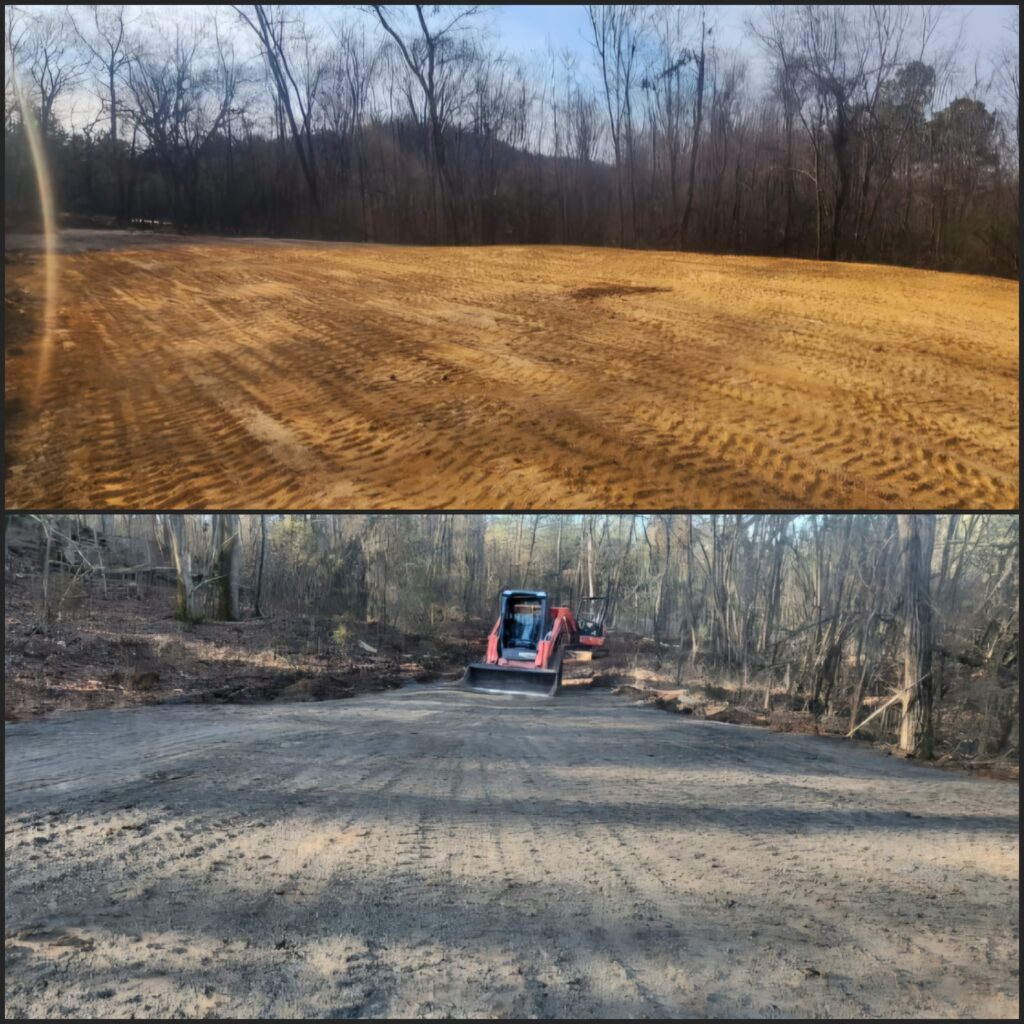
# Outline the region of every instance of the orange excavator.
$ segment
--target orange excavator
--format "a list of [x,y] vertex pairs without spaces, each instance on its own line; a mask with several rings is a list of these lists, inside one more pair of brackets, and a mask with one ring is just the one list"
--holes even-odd
[[464,685],[477,692],[554,696],[560,690],[564,662],[575,660],[576,652],[602,648],[605,641],[604,620],[608,599],[588,598],[581,602],[580,618],[569,607],[553,605],[545,591],[505,590],[500,593],[498,618],[488,637],[486,660],[468,665],[463,680]]

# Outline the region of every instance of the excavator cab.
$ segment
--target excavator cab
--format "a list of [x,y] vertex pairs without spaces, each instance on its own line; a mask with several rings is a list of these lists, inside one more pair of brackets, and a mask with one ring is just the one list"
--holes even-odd
[[605,618],[607,613],[608,597],[587,597],[579,599],[575,612],[575,616],[578,627],[580,646],[591,648],[603,647],[605,640]]

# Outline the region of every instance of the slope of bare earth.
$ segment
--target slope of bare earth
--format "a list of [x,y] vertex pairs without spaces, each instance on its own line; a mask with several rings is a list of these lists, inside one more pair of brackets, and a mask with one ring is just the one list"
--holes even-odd
[[669,716],[600,691],[572,690],[552,702],[484,696],[438,687],[315,705],[154,708],[91,712],[6,726],[6,1016],[229,1016],[798,1017],[1018,1016],[1018,794],[1016,785],[952,776],[823,738],[784,735]]
[[870,265],[561,247],[427,248],[190,239],[167,241],[70,230],[64,237],[54,354],[48,378],[37,387],[43,267],[38,253],[14,253],[6,268],[7,507],[367,507],[558,508],[744,507],[1015,507],[1018,500],[1018,285],[1011,281]]
[[4,587],[4,719],[15,721],[67,710],[118,708],[155,703],[293,701],[335,699],[399,686],[404,682],[458,678],[470,657],[477,655],[486,627],[442,628],[425,635],[376,624],[370,625],[336,615],[272,614],[231,622],[181,623],[168,615],[173,603],[173,584],[155,578],[141,584],[119,585],[115,561],[112,579],[78,581],[79,595],[59,597],[68,577],[51,573],[50,593],[59,613],[53,622],[44,621],[38,602],[45,546],[16,523],[7,529],[9,565]]

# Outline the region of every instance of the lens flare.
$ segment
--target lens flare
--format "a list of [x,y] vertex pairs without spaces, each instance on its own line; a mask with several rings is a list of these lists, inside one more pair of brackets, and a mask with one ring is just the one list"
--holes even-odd
[[54,344],[58,286],[58,239],[53,188],[39,126],[36,121],[19,85],[11,60],[11,75],[14,93],[18,103],[27,137],[35,173],[43,220],[45,289],[43,321],[35,390],[37,405],[42,396],[42,390],[48,377]]

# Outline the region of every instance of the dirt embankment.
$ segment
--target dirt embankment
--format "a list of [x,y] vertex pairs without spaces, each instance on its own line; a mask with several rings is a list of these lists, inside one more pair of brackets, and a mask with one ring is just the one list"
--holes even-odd
[[57,324],[49,376],[37,391],[42,274],[39,254],[16,253],[6,267],[7,499],[8,507],[643,508],[798,508],[1015,507],[1018,500],[1018,286],[1013,281],[876,266],[562,247],[418,248],[189,239],[129,241],[68,231],[61,261]]
[[[188,625],[172,619],[173,588],[165,583],[131,587],[130,599],[115,580],[88,579],[88,599],[70,597],[58,620],[44,622],[39,605],[41,551],[29,548],[32,558],[13,555],[14,565],[5,580],[5,719],[22,720],[58,711],[175,703],[243,703],[339,699],[397,687],[408,682],[429,683],[456,677],[479,647],[479,637],[468,639],[441,628],[433,637],[350,620],[336,615],[272,615],[235,622],[206,622]],[[50,589],[74,590],[67,577],[53,573]]]
[[[670,713],[718,723],[768,728],[772,731],[849,739],[850,717],[833,709],[817,714],[810,710],[808,695],[790,696],[784,688],[774,687],[766,694],[762,685],[754,689],[754,698],[736,681],[723,677],[715,681],[705,678],[673,679],[672,674],[640,666],[635,657],[628,664],[623,657],[591,679],[592,685],[610,688],[612,693],[641,706],[651,706]],[[971,708],[979,702],[962,698],[956,704],[948,698],[934,717],[934,759],[925,763],[935,767],[973,772],[983,777],[1013,780],[1019,779],[1019,752],[1012,742],[993,754],[978,737],[985,737],[988,720]],[[879,752],[897,754],[898,715],[857,728],[854,743],[871,743]],[[866,697],[862,703],[866,712],[882,708],[890,702],[887,696]]]
[[782,735],[664,714],[601,691],[571,690],[552,702],[410,688],[342,702],[278,706],[168,707],[92,712],[6,726],[5,1008],[8,1016],[226,1016],[801,1017],[1018,1016],[1018,787],[947,775],[824,738]]
[[[5,719],[20,720],[55,711],[170,703],[246,703],[337,699],[398,687],[407,682],[430,683],[460,674],[469,645],[453,637],[429,638],[388,630],[382,642],[372,629],[365,632],[381,646],[361,648],[358,641],[337,644],[330,634],[336,618],[328,616],[252,619],[234,623],[204,623],[186,626],[169,618],[138,615],[118,619],[118,624],[72,621],[49,625],[8,620],[6,627],[5,682]],[[117,613],[116,604],[105,611]]]

